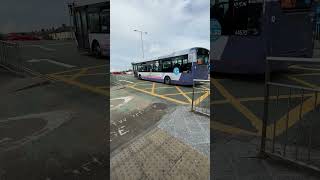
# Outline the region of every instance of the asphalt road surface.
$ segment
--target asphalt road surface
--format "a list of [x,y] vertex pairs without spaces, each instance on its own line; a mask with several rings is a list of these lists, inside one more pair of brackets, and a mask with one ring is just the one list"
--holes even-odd
[[73,41],[37,41],[33,42],[22,42],[21,56],[22,64],[33,71],[43,74],[55,80],[50,83],[38,77],[30,76],[23,78],[18,77],[13,74],[1,69],[0,84],[1,88],[0,115],[0,179],[64,179],[104,179],[108,177],[109,166],[108,157],[108,127],[107,120],[109,115],[107,101],[109,97],[108,84],[108,63],[107,58],[99,58],[92,57],[83,52],[78,51]]

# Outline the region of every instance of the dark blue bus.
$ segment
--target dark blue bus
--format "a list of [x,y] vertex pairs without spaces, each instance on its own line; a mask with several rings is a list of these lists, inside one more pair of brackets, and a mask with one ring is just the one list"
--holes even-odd
[[[211,10],[210,14],[211,26],[211,44],[210,61],[212,65],[211,71],[215,72],[247,74],[257,74],[264,73],[265,62],[266,56],[289,57],[312,57],[313,51],[313,30],[315,26],[313,0],[211,0]],[[287,68],[287,66],[274,66],[272,70],[282,70]]]

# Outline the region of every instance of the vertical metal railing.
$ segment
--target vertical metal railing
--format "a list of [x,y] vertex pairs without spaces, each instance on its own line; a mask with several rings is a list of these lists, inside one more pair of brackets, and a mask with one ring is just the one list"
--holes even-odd
[[191,107],[191,111],[194,112],[200,113],[205,115],[210,116],[210,80],[206,80],[194,79],[193,83],[192,100]]
[[0,66],[7,68],[11,70],[18,71],[23,71],[21,58],[20,53],[21,48],[20,47],[18,43],[9,42],[5,41],[0,41]]
[[[279,83],[271,81],[271,67],[280,63],[293,64],[320,64],[320,59],[310,58],[268,57],[266,61],[265,88],[264,110],[260,149],[260,154],[264,156],[266,155],[279,158],[288,162],[308,168],[320,172],[320,150],[319,145],[313,140],[316,135],[313,130],[319,124],[318,120],[320,116],[318,105],[319,104],[318,93],[320,93],[320,88],[312,88],[289,84],[290,83]],[[285,112],[281,122],[274,121],[270,122],[271,112],[279,111],[284,108],[286,112]],[[271,101],[271,94],[274,101]]]

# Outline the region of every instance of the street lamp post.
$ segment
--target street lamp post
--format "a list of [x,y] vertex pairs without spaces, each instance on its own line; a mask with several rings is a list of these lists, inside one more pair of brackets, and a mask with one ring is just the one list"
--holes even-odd
[[145,32],[138,30],[134,30],[135,32],[139,32],[140,33],[141,41],[142,55],[143,61],[144,59],[144,53],[143,40],[142,36],[143,34],[147,34],[147,32]]

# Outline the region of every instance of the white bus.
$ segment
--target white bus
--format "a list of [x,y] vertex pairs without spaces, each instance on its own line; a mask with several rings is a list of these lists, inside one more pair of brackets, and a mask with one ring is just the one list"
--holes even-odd
[[74,3],[69,4],[70,15],[73,20],[74,31],[78,48],[80,49],[87,50],[97,56],[109,56],[110,38],[110,0],[76,0],[72,2]]

